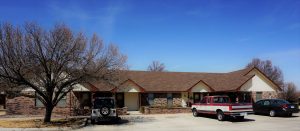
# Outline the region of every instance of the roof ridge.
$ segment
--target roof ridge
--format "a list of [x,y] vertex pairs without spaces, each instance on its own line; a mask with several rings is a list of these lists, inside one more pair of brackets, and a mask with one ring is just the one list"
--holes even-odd
[[215,72],[194,72],[180,71],[171,71],[157,72],[151,71],[137,70],[124,70],[122,71],[129,72],[138,72],[153,73],[182,73],[197,74],[227,74],[235,72],[240,71],[240,70],[229,72],[219,72],[221,73]]

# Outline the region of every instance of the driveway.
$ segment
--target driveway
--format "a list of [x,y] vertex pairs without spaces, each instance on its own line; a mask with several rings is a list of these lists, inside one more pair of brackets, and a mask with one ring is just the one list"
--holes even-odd
[[251,131],[255,130],[274,131],[282,131],[286,130],[293,131],[300,131],[300,124],[299,126],[300,120],[299,113],[294,115],[293,117],[272,117],[267,116],[251,115],[247,116],[244,121],[229,121],[229,120],[221,122],[216,119],[217,118],[207,116],[203,117],[194,117],[190,114],[174,114],[152,115],[136,115],[124,116],[121,124],[107,124],[89,125],[86,127],[79,130],[96,131],[97,130],[106,131],[115,131],[113,130],[122,131],[197,131],[201,130],[218,131],[220,130],[225,131]]

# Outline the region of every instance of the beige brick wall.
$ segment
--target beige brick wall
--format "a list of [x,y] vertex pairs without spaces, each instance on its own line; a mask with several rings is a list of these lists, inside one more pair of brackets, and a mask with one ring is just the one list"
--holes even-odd
[[[278,93],[274,91],[263,91],[262,94],[262,99],[271,99],[278,98]],[[257,101],[256,96],[256,92],[253,91],[252,94],[252,98],[254,101],[255,103]]]
[[145,107],[144,110],[144,114],[167,114],[182,113],[190,113],[191,111],[191,109],[189,108],[184,108],[180,107],[176,108],[153,108]]
[[[6,113],[9,115],[44,115],[45,113],[45,108],[43,107],[36,107],[35,104],[35,98],[32,98],[23,96],[20,96],[12,98],[8,99],[7,97],[6,102]],[[67,96],[66,105],[65,107],[55,107],[53,110],[53,116],[59,116],[63,115],[64,116],[69,115],[71,114],[70,101],[70,92]],[[33,92],[27,92],[30,94],[35,93]]]
[[173,98],[173,107],[181,107],[182,105],[181,106],[182,102],[182,98]]
[[166,107],[167,105],[167,98],[154,98],[153,103],[153,105],[151,106],[156,107]]

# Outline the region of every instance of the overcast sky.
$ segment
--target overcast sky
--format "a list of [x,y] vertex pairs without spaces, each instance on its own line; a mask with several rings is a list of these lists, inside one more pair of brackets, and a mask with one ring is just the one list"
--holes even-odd
[[164,63],[169,71],[202,72],[227,72],[243,68],[253,58],[269,59],[273,61],[274,65],[279,66],[283,71],[285,80],[295,82],[300,90],[300,0],[213,0],[209,1],[201,0],[149,0],[145,1],[137,0],[112,0],[108,1],[102,0],[62,1],[61,0],[53,1],[31,0],[21,1],[7,0],[0,3],[0,22],[11,22],[17,25],[22,25],[26,21],[35,21],[45,28],[49,28],[55,24],[62,22],[68,25],[75,31],[82,31],[89,35],[96,33],[101,36],[106,43],[113,43],[117,45],[123,53],[128,55],[128,63],[131,70],[145,70],[152,60],[158,60]]

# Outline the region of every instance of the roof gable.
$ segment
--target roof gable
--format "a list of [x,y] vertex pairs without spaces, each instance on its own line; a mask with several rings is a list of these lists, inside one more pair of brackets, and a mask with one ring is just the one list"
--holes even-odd
[[130,79],[127,80],[122,83],[117,87],[112,90],[112,91],[117,92],[144,92],[144,91],[143,87],[142,87],[132,80]]
[[251,75],[254,77],[245,83],[246,84],[241,85],[241,87],[237,90],[246,91],[275,91],[280,90],[280,87],[276,84],[270,79],[262,72],[257,68],[252,68],[252,69],[248,71],[245,75]]
[[190,92],[209,92],[214,91],[211,87],[201,80],[198,82],[193,86],[189,89],[187,90]]

